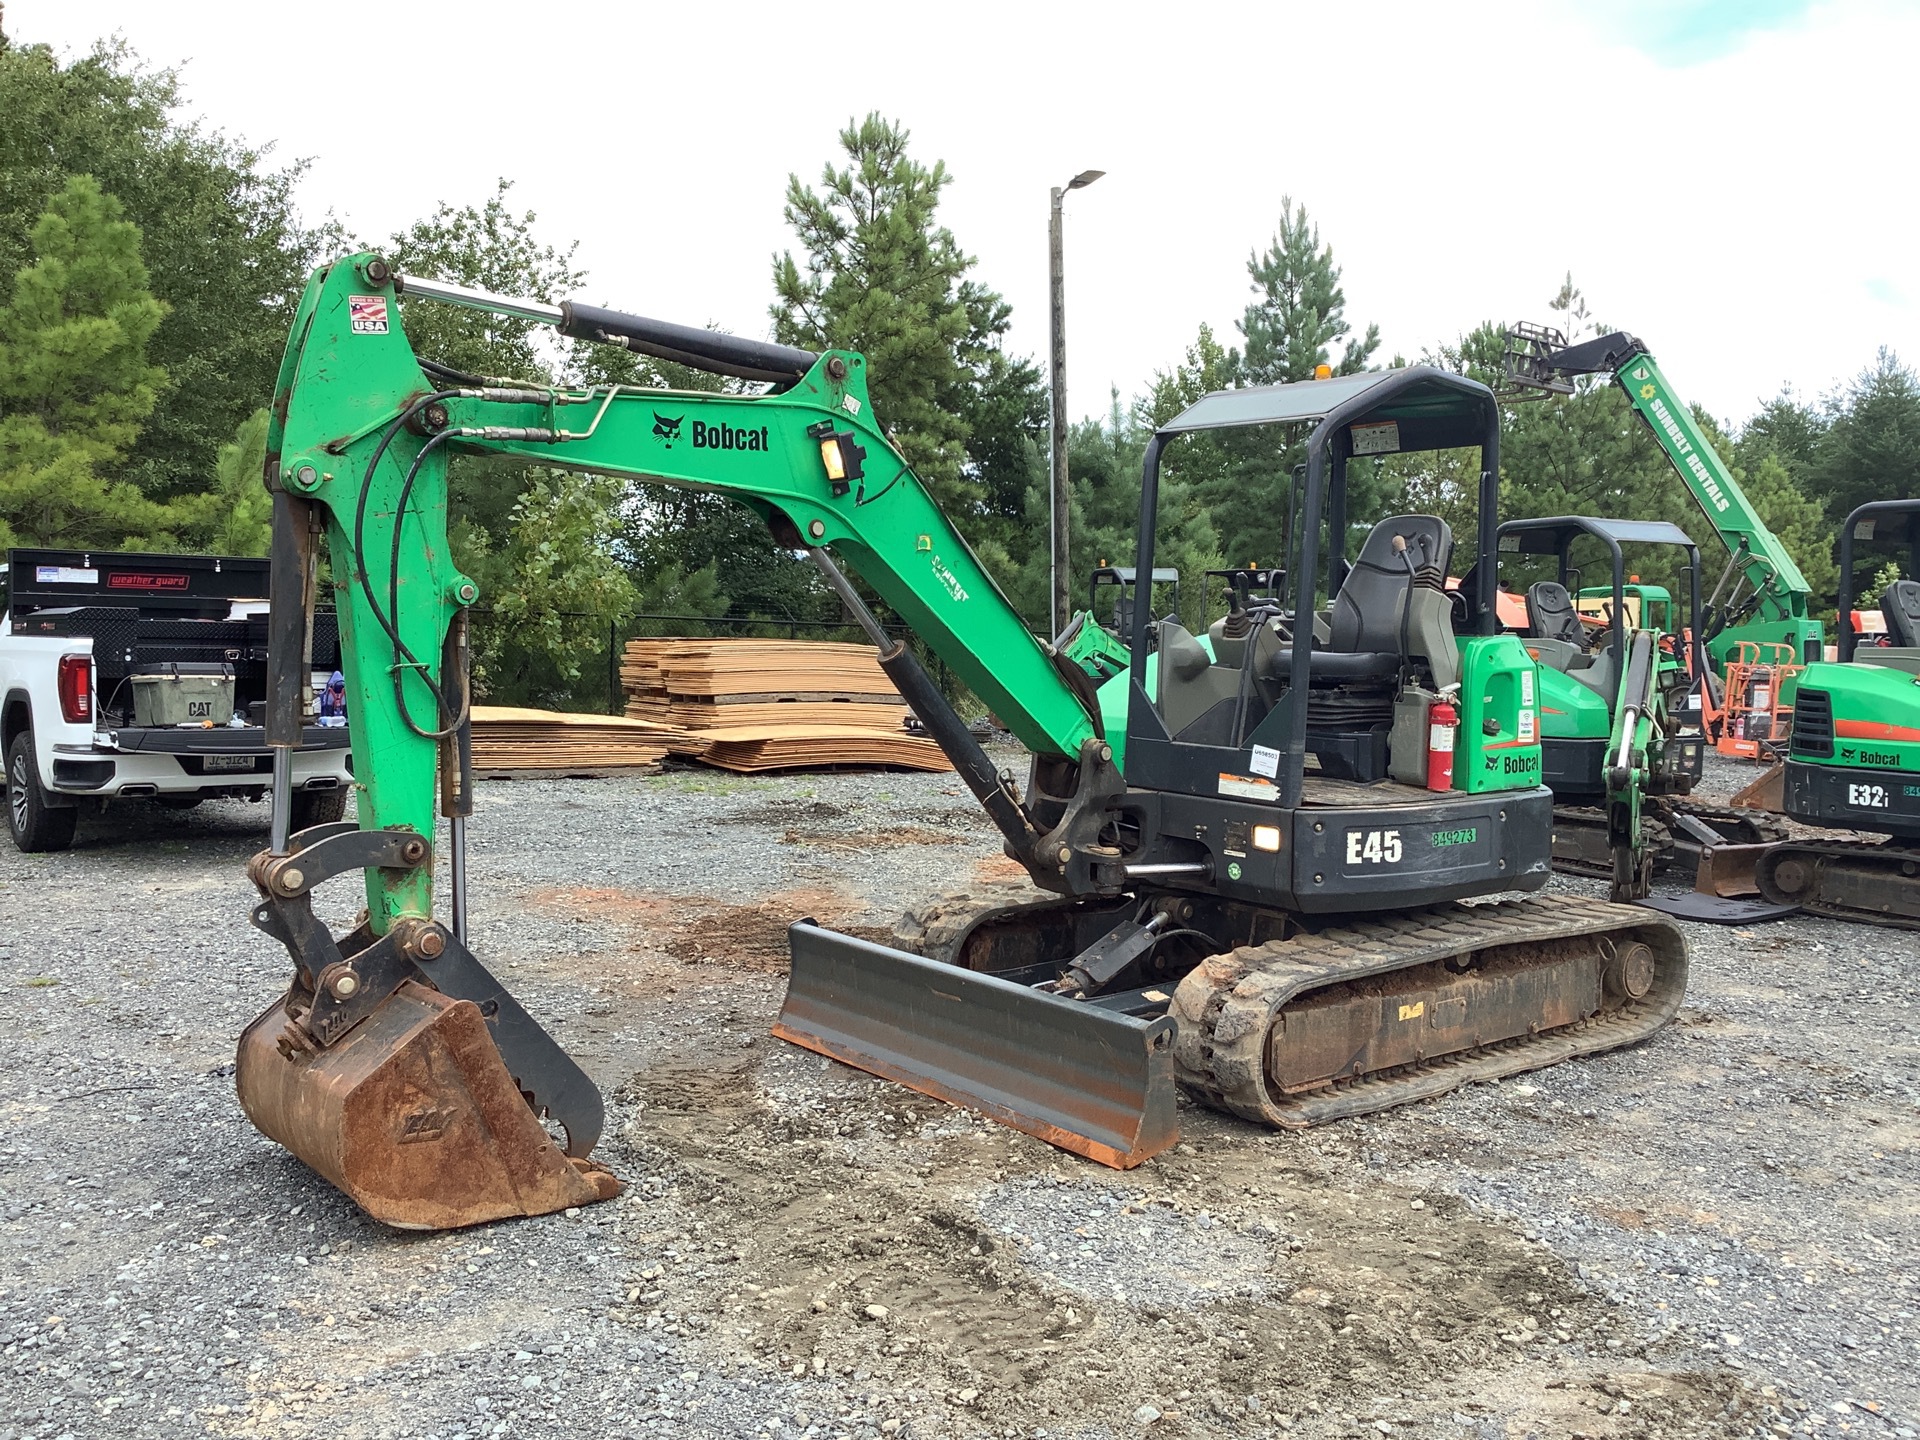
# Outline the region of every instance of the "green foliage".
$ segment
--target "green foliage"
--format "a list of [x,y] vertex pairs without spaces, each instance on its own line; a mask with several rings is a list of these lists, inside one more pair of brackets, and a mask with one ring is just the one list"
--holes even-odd
[[1920,380],[1891,350],[1882,347],[1873,363],[1827,403],[1827,425],[1814,447],[1806,487],[1824,502],[1828,518],[1838,525],[1856,506],[1874,500],[1920,496]]
[[239,422],[270,394],[294,305],[316,259],[340,247],[336,227],[305,225],[294,212],[293,191],[304,167],[270,168],[269,152],[183,119],[180,81],[175,71],[147,69],[125,44],[114,40],[64,65],[46,45],[0,48],[0,276],[11,276],[28,262],[36,220],[74,174],[89,174],[124,207],[125,218],[139,229],[150,290],[167,309],[148,346],[148,362],[165,370],[170,382],[117,474],[152,499],[205,492],[220,448]]
[[269,414],[264,406],[242,422],[233,439],[221,447],[217,460],[210,518],[202,533],[193,537],[196,545],[212,553],[241,556],[267,556],[271,539],[272,499],[263,482]]
[[1853,608],[1857,610],[1871,610],[1879,606],[1887,590],[1904,578],[1899,561],[1889,560],[1880,565],[1856,595]]
[[951,179],[941,161],[926,167],[908,155],[909,131],[873,112],[842,130],[838,139],[847,164],[824,167],[817,190],[790,176],[784,214],[800,241],[801,257],[787,251],[774,259],[772,316],[777,339],[812,349],[849,348],[867,356],[870,396],[899,448],[939,502],[976,544],[1003,531],[1016,516],[1032,473],[1026,443],[1043,433],[1045,403],[1038,372],[1030,362],[1007,355],[1002,347],[1011,310],[997,293],[967,277],[975,262],[936,218],[941,194]]
[[148,348],[166,309],[148,290],[137,228],[123,218],[122,207],[89,176],[75,176],[52,200],[32,231],[33,258],[14,277],[10,301],[0,312],[0,541],[61,545],[142,545],[166,548],[188,516],[107,475],[121,464],[155,405],[166,373],[148,360]]
[[1730,460],[1751,472],[1763,456],[1772,455],[1784,466],[1797,485],[1806,486],[1827,427],[1827,418],[1814,406],[1798,400],[1785,389],[1742,426]]
[[[1331,246],[1322,244],[1317,226],[1310,221],[1304,207],[1283,196],[1280,222],[1266,252],[1251,255],[1246,266],[1258,299],[1246,309],[1240,325],[1246,348],[1240,377],[1248,384],[1292,383],[1313,378],[1317,366],[1328,363],[1337,375],[1353,374],[1365,369],[1380,343],[1378,325],[1369,325],[1362,336],[1352,339],[1339,267],[1334,263]],[[1338,363],[1332,361],[1330,345],[1345,340]]]
[[960,348],[968,340],[974,320],[959,290],[972,261],[936,217],[940,194],[951,179],[941,161],[925,167],[907,155],[909,132],[875,112],[841,130],[838,140],[849,165],[824,167],[817,192],[790,175],[783,215],[799,237],[803,259],[784,252],[773,264],[776,301],[771,308],[777,339],[813,349],[850,348],[867,356],[869,392],[905,457],[945,507],[958,500],[967,434],[963,419],[941,401],[962,385]]
[[[513,212],[506,203],[513,183],[502,177],[484,202],[457,207],[442,201],[430,215],[390,237],[387,259],[401,272],[554,304],[576,295],[587,278],[574,262],[577,243],[562,250],[539,241],[533,232],[538,217],[533,211]],[[418,353],[457,370],[475,374],[547,381],[553,377],[555,355],[537,343],[552,333],[546,326],[481,311],[403,297],[399,305],[408,336]]]
[[[493,703],[606,707],[605,676],[588,672],[588,661],[605,655],[612,623],[633,608],[634,589],[619,556],[620,515],[628,497],[625,483],[537,466],[456,456],[449,466],[449,526],[453,549],[463,569],[478,581],[488,613],[475,628],[476,687]],[[484,202],[460,206],[441,202],[429,216],[391,237],[388,255],[397,269],[502,293],[554,302],[578,293],[586,278],[573,262],[574,247],[561,250],[537,239],[537,215],[508,208],[509,181],[501,180]],[[404,322],[417,353],[467,373],[548,381],[569,362],[597,383],[652,383],[654,375],[622,362],[544,344],[548,332],[533,324],[457,307],[402,301]]]

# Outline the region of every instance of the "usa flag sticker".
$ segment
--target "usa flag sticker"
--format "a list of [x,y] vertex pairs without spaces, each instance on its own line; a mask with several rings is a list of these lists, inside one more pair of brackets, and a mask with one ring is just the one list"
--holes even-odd
[[384,296],[349,295],[350,330],[353,334],[374,335],[389,334],[388,301]]

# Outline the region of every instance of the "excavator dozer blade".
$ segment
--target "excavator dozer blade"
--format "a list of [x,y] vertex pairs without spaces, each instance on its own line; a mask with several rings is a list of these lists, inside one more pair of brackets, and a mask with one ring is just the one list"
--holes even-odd
[[941,1100],[976,1111],[1012,1128],[1115,1168],[1131,1168],[1172,1146],[1179,1137],[1172,1047],[1176,1024],[1166,1016],[1143,1020],[1091,1002],[1077,1001],[800,922],[789,929],[792,964],[787,997],[772,1033],[783,1039]]
[[336,1186],[374,1219],[401,1229],[448,1229],[591,1204],[618,1194],[621,1185],[607,1170],[569,1159],[548,1133],[512,1079],[478,1006],[408,981],[335,1044],[319,1050],[291,1035],[283,998],[245,1029],[238,1048],[235,1085],[251,1123]]

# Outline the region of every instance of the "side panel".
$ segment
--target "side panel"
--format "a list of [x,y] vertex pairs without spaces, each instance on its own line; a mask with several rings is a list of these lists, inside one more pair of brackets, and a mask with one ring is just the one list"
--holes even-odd
[[1540,741],[1540,667],[1527,653],[1520,638],[1512,635],[1463,638],[1459,646],[1461,659],[1460,722],[1455,743],[1454,788],[1470,794],[1533,788],[1541,784],[1542,760]]
[[1293,869],[1296,904],[1306,913],[1403,909],[1466,896],[1542,888],[1549,876],[1553,796],[1543,788],[1532,788],[1432,806],[1358,809],[1315,808],[1295,812]]
[[1909,840],[1920,838],[1920,775],[1829,764],[1816,764],[1793,758],[1786,763],[1784,779],[1784,811],[1793,819],[1815,825],[1889,835]]

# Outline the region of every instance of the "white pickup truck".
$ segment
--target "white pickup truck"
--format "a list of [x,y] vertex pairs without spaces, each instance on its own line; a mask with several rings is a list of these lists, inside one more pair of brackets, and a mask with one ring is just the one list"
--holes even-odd
[[[82,806],[104,810],[116,799],[142,798],[182,810],[219,795],[259,801],[269,793],[272,766],[260,712],[265,689],[268,561],[250,558],[15,549],[0,572],[0,750],[4,757],[9,834],[22,852],[62,850],[71,845]],[[316,724],[311,716],[293,760],[293,830],[341,818],[353,782],[345,721]],[[330,613],[317,618],[313,658],[321,685],[338,662],[338,644]]]

